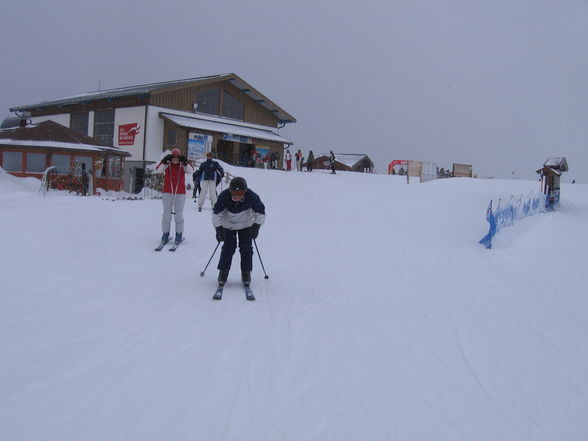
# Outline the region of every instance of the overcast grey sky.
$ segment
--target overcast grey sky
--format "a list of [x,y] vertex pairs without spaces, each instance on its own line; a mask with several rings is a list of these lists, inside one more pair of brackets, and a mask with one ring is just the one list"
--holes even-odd
[[299,120],[280,132],[295,141],[296,149],[368,154],[382,173],[393,158],[435,161],[442,167],[450,167],[453,162],[470,163],[480,177],[536,179],[534,172],[548,156],[567,156],[570,169],[563,181],[588,182],[588,0],[395,0],[333,1],[307,0],[153,1],[107,0],[87,2],[82,0],[4,0],[0,17],[0,50],[2,55],[0,119],[7,115],[9,107],[96,90],[124,86],[231,72],[235,72]]

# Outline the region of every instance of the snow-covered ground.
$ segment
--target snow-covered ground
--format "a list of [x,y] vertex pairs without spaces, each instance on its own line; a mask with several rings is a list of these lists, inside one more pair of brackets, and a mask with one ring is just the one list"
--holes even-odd
[[588,185],[563,185],[560,211],[528,217],[498,233],[491,251],[476,242],[489,230],[484,216],[489,200],[537,191],[538,181],[449,179],[408,186],[402,177],[345,173],[263,171],[227,167],[234,174],[243,175],[267,205],[267,220],[257,241],[270,280],[265,280],[256,255],[252,286],[258,301],[246,302],[236,269],[232,271],[222,302],[210,300],[216,285],[218,252],[204,277],[199,276],[216,244],[209,202],[201,214],[190,199],[186,208],[186,242],[174,253],[153,251],[160,236],[161,201],[155,200],[108,200],[51,193],[43,198],[34,179],[16,179],[0,171],[0,229],[2,236],[0,283],[0,439],[14,441],[163,441],[391,440],[406,441],[556,441],[588,439],[588,257]]

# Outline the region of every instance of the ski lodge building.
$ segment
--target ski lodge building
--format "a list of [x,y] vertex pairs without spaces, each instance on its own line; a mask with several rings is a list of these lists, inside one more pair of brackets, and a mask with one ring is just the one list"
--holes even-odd
[[245,153],[255,149],[261,154],[276,153],[280,164],[283,159],[283,150],[293,142],[279,135],[279,129],[290,123],[295,123],[296,119],[234,73],[225,74],[125,87],[88,93],[71,97],[14,107],[10,111],[34,124],[50,120],[86,136],[94,138],[100,145],[123,149],[131,155],[124,160],[125,191],[138,192],[142,187],[146,166],[159,160],[163,151],[177,147],[191,160],[202,157],[209,150],[220,160],[237,165]]

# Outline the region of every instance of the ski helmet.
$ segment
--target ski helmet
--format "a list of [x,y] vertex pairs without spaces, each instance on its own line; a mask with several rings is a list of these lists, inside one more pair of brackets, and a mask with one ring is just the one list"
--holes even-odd
[[236,177],[231,180],[231,181],[229,185],[229,190],[232,192],[245,192],[246,189],[247,191],[247,184],[244,178],[240,177]]
[[181,156],[181,152],[180,149],[176,148],[173,148],[171,152],[172,156]]

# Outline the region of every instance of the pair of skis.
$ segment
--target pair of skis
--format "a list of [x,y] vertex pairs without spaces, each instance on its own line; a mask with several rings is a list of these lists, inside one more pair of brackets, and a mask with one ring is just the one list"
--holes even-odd
[[[251,301],[255,301],[255,297],[249,285],[250,284],[244,284],[244,290],[246,298],[246,300]],[[222,298],[223,293],[224,285],[219,285],[213,297],[213,300],[221,300]]]
[[[172,246],[167,250],[171,252],[177,251],[176,250],[181,243],[182,241],[183,243],[184,238],[181,238],[183,239],[179,242],[174,242]],[[153,250],[158,252],[160,251],[170,242],[168,241],[162,241],[159,246],[158,246]]]

